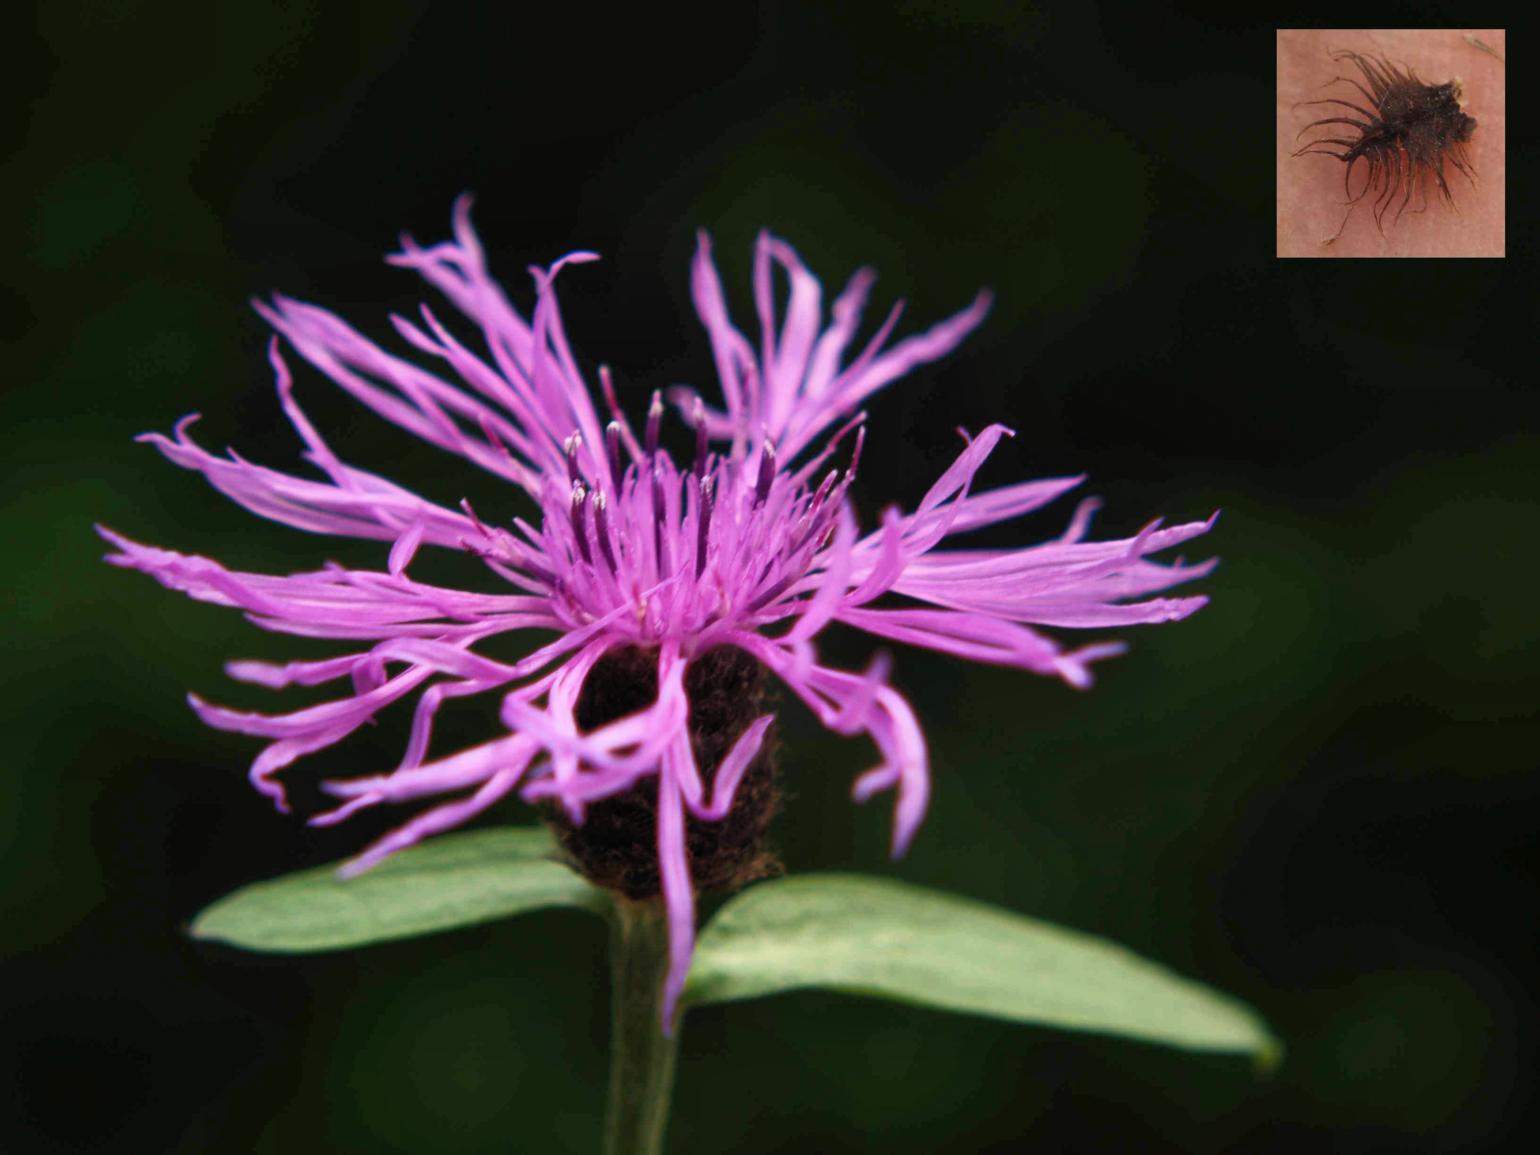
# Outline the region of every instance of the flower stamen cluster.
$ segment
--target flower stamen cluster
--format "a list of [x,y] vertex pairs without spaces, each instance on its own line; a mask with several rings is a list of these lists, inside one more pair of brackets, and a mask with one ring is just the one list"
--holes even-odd
[[[1026,514],[1076,487],[1078,476],[974,490],[974,477],[1009,430],[994,424],[974,435],[910,513],[893,507],[863,536],[850,494],[865,440],[865,400],[907,371],[948,354],[987,314],[987,293],[947,320],[889,346],[900,308],[848,359],[874,276],[862,269],[835,298],[825,327],[819,283],[785,242],[760,236],[752,286],[761,329],[757,348],[732,323],[704,234],[692,265],[692,296],[710,340],[722,397],[718,407],[687,387],[666,394],[695,437],[685,466],[660,447],[665,395],[653,392],[640,438],[627,420],[607,370],[598,371],[604,418],[569,348],[552,286],[564,266],[596,259],[578,252],[534,272],[536,305],[527,323],[491,276],[462,198],[452,241],[424,248],[407,238],[392,262],[417,271],[480,330],[480,350],[463,342],[427,308],[394,327],[437,371],[384,350],[328,311],[282,297],[257,306],[286,344],[360,403],[412,434],[498,477],[534,501],[538,519],[443,507],[337,457],[301,410],[277,338],[269,350],[280,402],[322,478],[303,478],[203,449],[188,433],[195,416],[145,440],[256,514],[307,531],[388,542],[383,570],[326,567],[282,576],[237,572],[207,558],[153,548],[104,529],[114,561],[201,600],[242,609],[259,627],[343,643],[344,653],[317,661],[229,663],[231,677],[268,687],[339,685],[331,701],[275,715],[190,701],[207,724],[268,739],[250,769],[256,788],[286,807],[279,774],[299,758],[333,746],[397,702],[415,701],[404,757],[391,772],[324,784],[339,805],[311,821],[332,825],[369,806],[432,802],[353,861],[354,873],[427,836],[462,824],[514,791],[581,828],[589,808],[646,786],[658,883],[668,908],[673,962],[666,989],[666,1024],[685,980],[695,931],[689,828],[726,819],[747,776],[757,782],[772,714],[742,718],[704,744],[697,725],[702,661],[726,650],[767,669],[832,731],[871,739],[879,761],[855,780],[855,798],[896,790],[893,852],[902,854],[923,819],[930,787],[926,742],[908,701],[888,682],[892,663],[882,652],[860,673],[822,664],[814,643],[833,622],[883,638],[1090,685],[1090,664],[1123,649],[1106,641],[1067,651],[1037,627],[1096,628],[1181,619],[1206,600],[1147,596],[1207,573],[1212,565],[1156,564],[1148,556],[1206,532],[1213,520],[1147,529],[1124,541],[1084,541],[1094,503],[1082,503],[1060,539],[1019,549],[937,549],[948,538]],[[479,746],[432,755],[434,719],[445,701],[495,692],[502,730]],[[419,583],[408,571],[422,547],[471,552],[504,584],[493,594]],[[646,703],[611,717],[585,699],[591,677],[641,659],[651,665]],[[510,663],[477,650],[485,640],[517,630],[553,631],[557,637]],[[776,270],[790,282],[784,312],[776,307]]]

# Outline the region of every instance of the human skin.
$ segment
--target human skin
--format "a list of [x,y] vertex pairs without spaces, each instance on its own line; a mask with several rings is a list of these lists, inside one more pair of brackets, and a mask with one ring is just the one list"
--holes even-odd
[[[1328,30],[1277,30],[1277,253],[1278,257],[1502,257],[1505,250],[1505,63],[1466,40],[1474,37],[1506,59],[1505,31],[1488,29]],[[1345,163],[1326,155],[1291,155],[1320,135],[1354,138],[1359,130],[1347,125],[1327,125],[1297,136],[1311,120],[1355,114],[1337,105],[1298,106],[1298,102],[1334,98],[1364,105],[1364,95],[1345,83],[1328,84],[1333,77],[1346,76],[1368,86],[1352,61],[1333,61],[1330,50],[1350,50],[1368,56],[1385,56],[1431,85],[1461,79],[1464,111],[1479,122],[1465,150],[1476,181],[1475,188],[1447,162],[1444,171],[1456,206],[1448,207],[1430,175],[1397,221],[1394,206],[1383,218],[1383,235],[1373,222],[1373,192],[1358,203],[1337,241],[1327,245],[1348,211],[1343,182]],[[1353,166],[1351,191],[1356,196],[1367,177],[1367,164]],[[1427,211],[1416,212],[1427,193]]]

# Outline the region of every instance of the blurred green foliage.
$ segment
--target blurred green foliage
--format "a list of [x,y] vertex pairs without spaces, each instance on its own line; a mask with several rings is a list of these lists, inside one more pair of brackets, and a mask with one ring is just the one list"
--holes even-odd
[[[1399,265],[1271,261],[1271,32],[1190,7],[912,3],[870,13],[822,6],[734,6],[685,22],[658,10],[490,9],[396,3],[40,4],[13,78],[24,92],[3,164],[7,278],[0,295],[6,589],[3,1032],[3,1151],[594,1150],[604,1095],[603,932],[566,911],[343,957],[257,959],[185,938],[184,920],[237,884],[345,855],[373,832],[366,820],[323,833],[273,813],[244,784],[252,743],[201,728],[180,700],[185,689],[258,705],[221,678],[225,658],[321,653],[102,565],[91,522],[251,568],[285,571],[336,559],[378,565],[380,551],[262,525],[130,439],[201,408],[204,440],[282,467],[299,461],[271,393],[262,326],[242,302],[275,289],[320,301],[387,340],[386,312],[416,307],[413,279],[378,262],[400,229],[440,236],[453,195],[473,188],[492,261],[525,304],[524,266],[584,246],[606,259],[563,280],[568,328],[588,367],[607,361],[633,407],[656,385],[710,379],[710,352],[690,313],[686,273],[695,228],[708,226],[741,320],[753,232],[773,226],[831,283],[868,261],[918,325],[993,284],[996,314],[958,357],[895,386],[875,404],[860,507],[914,500],[957,447],[951,429],[1003,419],[1020,430],[984,480],[1089,471],[1110,532],[1221,509],[1211,607],[1184,624],[1138,633],[1092,694],[905,651],[896,674],[924,718],[934,757],[935,804],[909,861],[886,866],[887,811],[848,803],[848,784],[870,754],[787,711],[788,807],[777,834],[790,869],[883,870],[1116,939],[1258,1006],[1290,1046],[1285,1066],[1264,1082],[1240,1063],[810,994],[695,1012],[684,1038],[673,1150],[1479,1151],[1517,1149],[1537,1052],[1528,902],[1535,880],[1537,400],[1517,335],[1533,329],[1533,276],[1509,261]],[[300,397],[344,455],[438,498],[516,513],[494,483],[356,412],[308,373]],[[400,732],[380,730],[299,767],[298,781],[390,765]],[[474,707],[445,717],[446,747],[487,732]],[[860,663],[865,644],[831,636],[830,657]],[[1066,509],[1000,539],[1056,533]],[[1457,216],[1432,212],[1404,228],[1459,228]]]

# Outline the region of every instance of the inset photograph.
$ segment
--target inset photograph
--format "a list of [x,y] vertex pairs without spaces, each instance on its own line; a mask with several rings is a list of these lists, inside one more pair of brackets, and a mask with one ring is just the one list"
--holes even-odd
[[1505,29],[1281,29],[1277,31],[1276,252],[1278,257],[1503,257],[1505,253]]

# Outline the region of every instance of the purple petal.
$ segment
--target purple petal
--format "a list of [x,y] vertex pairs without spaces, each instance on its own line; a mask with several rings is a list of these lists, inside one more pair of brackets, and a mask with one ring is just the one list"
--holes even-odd
[[424,838],[459,826],[500,800],[516,785],[522,768],[511,767],[498,772],[470,797],[430,809],[377,841],[338,871],[342,878],[352,878],[366,871],[387,857],[420,841]]
[[678,1001],[685,984],[694,947],[694,896],[689,871],[684,832],[684,809],[678,784],[668,762],[665,758],[658,777],[657,844],[662,892],[667,911],[669,934],[670,964],[665,982],[660,1024],[665,1035],[672,1038],[675,1027]]

